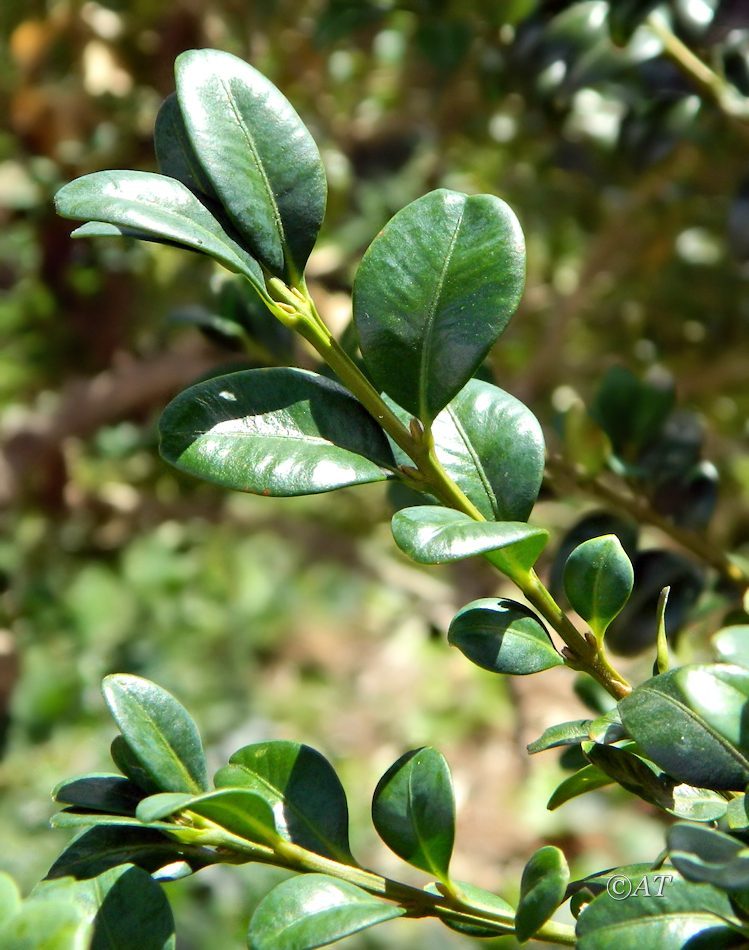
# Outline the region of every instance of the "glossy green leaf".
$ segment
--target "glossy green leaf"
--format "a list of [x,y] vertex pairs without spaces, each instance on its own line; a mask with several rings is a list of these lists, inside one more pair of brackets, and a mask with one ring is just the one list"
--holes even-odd
[[4,871],[0,871],[0,934],[2,931],[2,926],[20,909],[22,900],[20,892],[17,885],[11,876]]
[[448,474],[488,520],[499,521],[526,521],[538,496],[544,472],[545,452],[543,433],[533,413],[515,397],[484,381],[471,379],[434,420],[432,428],[436,455]]
[[594,742],[606,744],[618,741],[627,735],[622,725],[619,713],[618,708],[614,707],[590,722],[588,726],[588,738]]
[[53,791],[52,796],[55,801],[85,809],[113,814],[134,815],[136,807],[144,794],[140,788],[128,779],[118,775],[102,773],[93,773],[65,780],[57,785]]
[[[626,899],[620,899],[605,893],[595,898],[583,911],[577,921],[578,950],[641,950],[652,947],[661,950],[682,950],[686,947],[718,948],[735,945],[736,932],[727,926],[722,918],[733,918],[733,911],[726,895],[708,885],[676,880],[669,883],[663,879],[664,872],[654,872],[645,877],[646,884]],[[650,893],[643,893],[646,887]]]
[[571,552],[567,560],[564,571],[565,592],[572,606],[589,625],[595,634],[601,639],[612,620],[620,613],[630,596],[634,581],[633,567],[618,538],[613,533],[583,542]]
[[211,256],[231,271],[245,275],[256,287],[264,289],[264,278],[257,262],[224,232],[218,221],[182,183],[165,176],[139,171],[117,171],[93,172],[62,187],[55,196],[56,210],[62,217],[111,225],[122,228],[133,236],[146,237],[150,240],[165,241]]
[[725,627],[717,632],[711,639],[713,647],[721,660],[744,667],[749,669],[749,625],[737,624]]
[[435,749],[426,747],[406,753],[390,767],[377,784],[372,803],[373,822],[381,838],[397,855],[412,865],[430,873],[443,882],[447,881],[455,834],[455,803],[450,772],[444,757]]
[[384,466],[396,464],[383,431],[355,398],[339,385],[316,374],[301,369],[271,368],[243,371],[213,378],[182,391],[167,407],[160,420],[161,452],[165,459],[183,471],[228,488],[265,495],[288,496],[317,493],[351,485],[385,480],[389,474]]
[[186,860],[196,869],[206,864],[179,843],[152,829],[110,826],[105,825],[88,829],[73,840],[53,864],[47,875],[49,879],[70,876],[77,878],[90,878],[118,865],[130,863],[152,873],[177,861]]
[[15,915],[0,928],[0,944],[4,950],[88,950],[90,943],[90,927],[78,908],[62,900],[46,902],[27,901]]
[[247,246],[270,272],[298,284],[323,220],[326,198],[325,175],[317,146],[293,107],[275,86],[253,67],[227,52],[205,49],[184,51],[176,60],[175,71],[178,98],[190,142],[210,183]]
[[486,598],[470,602],[455,615],[448,630],[448,641],[455,646],[473,663],[492,672],[516,675],[527,675],[561,665],[565,662],[555,648],[546,629],[534,612],[521,604],[507,599]]
[[[451,885],[452,893],[457,895],[460,901],[469,905],[472,913],[479,910],[488,914],[495,918],[503,918],[506,925],[514,926],[515,910],[509,903],[497,895],[471,884],[452,880]],[[497,930],[474,924],[443,920],[444,924],[452,930],[473,938],[497,938]],[[432,883],[425,886],[424,891],[436,895],[440,895],[444,893],[437,884]]]
[[345,794],[337,775],[328,761],[318,751],[299,743],[278,740],[246,746],[232,755],[227,766],[219,770],[215,777],[216,788],[247,788],[260,795],[272,807],[277,832],[284,838],[307,849],[345,863],[353,863],[348,838],[348,808]]
[[91,950],[131,950],[136,947],[140,950],[171,950],[175,945],[174,921],[169,902],[162,889],[147,872],[130,864],[125,864],[110,869],[93,878],[77,881],[70,878],[43,881],[33,891],[28,905],[40,909],[50,902],[66,902],[75,907],[91,929]]
[[544,846],[535,852],[526,864],[521,877],[520,896],[517,908],[515,927],[517,937],[522,942],[528,941],[552,915],[564,898],[569,880],[569,870],[564,856],[560,849],[552,846]]
[[127,778],[145,794],[154,794],[160,790],[158,785],[135,756],[125,739],[122,735],[117,735],[113,740],[110,747],[110,752],[113,762]]
[[478,522],[463,513],[442,507],[425,505],[401,510],[394,515],[392,521],[392,532],[397,545],[411,558],[419,563],[436,564],[465,559],[482,553],[500,569],[511,576],[526,575],[540,555],[548,539],[548,531],[517,522]]
[[709,828],[679,822],[668,829],[667,838],[670,860],[684,877],[692,881],[709,883],[728,891],[737,891],[749,888],[749,849],[744,842],[725,833]]
[[699,822],[714,821],[724,816],[727,809],[727,801],[718,793],[706,788],[699,788],[678,782],[628,749],[600,745],[587,748],[586,755],[592,764],[607,774],[625,789],[677,817]]
[[138,809],[138,817],[145,823],[188,811],[207,819],[231,833],[254,843],[274,845],[278,840],[273,812],[267,801],[256,792],[246,788],[224,788],[199,796],[191,797],[169,793],[154,796],[143,801]]
[[567,802],[586,793],[602,788],[613,783],[612,779],[600,769],[592,765],[587,765],[570,776],[559,785],[552,794],[547,803],[548,810],[553,811],[560,807]]
[[190,140],[176,93],[172,93],[163,101],[156,118],[154,133],[154,147],[160,173],[181,182],[194,194],[200,198],[207,198],[217,202],[218,198],[207,175],[204,171]]
[[591,720],[581,719],[553,725],[547,728],[541,736],[527,746],[527,751],[531,754],[562,746],[577,744],[589,738],[588,732]]
[[354,316],[365,365],[376,386],[424,423],[431,422],[468,382],[510,319],[519,302],[524,283],[525,259],[523,236],[514,214],[503,201],[491,195],[468,196],[441,188],[411,203],[393,217],[366,252],[356,275],[353,295]]
[[207,769],[201,740],[196,725],[184,707],[166,690],[143,678],[127,674],[114,674],[106,677],[103,682],[104,697],[112,715],[133,754],[161,791],[188,792],[195,794],[208,789]]
[[276,886],[259,904],[251,920],[248,935],[248,943],[251,950],[309,950],[329,944],[374,925],[404,915],[405,909],[372,896],[357,886],[322,874],[314,873],[296,876]]
[[749,756],[742,730],[746,717],[744,711],[749,693],[749,673],[740,667],[690,665],[675,669],[647,681],[619,703],[623,725],[648,757],[676,780],[703,788],[743,790],[749,780]]

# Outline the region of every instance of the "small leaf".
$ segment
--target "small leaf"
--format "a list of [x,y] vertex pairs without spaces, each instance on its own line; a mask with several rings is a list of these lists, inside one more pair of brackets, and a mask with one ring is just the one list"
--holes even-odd
[[248,943],[251,950],[309,950],[329,944],[374,925],[404,915],[405,909],[376,898],[354,885],[322,874],[312,873],[294,877],[276,886],[258,905],[249,926]]
[[47,874],[48,879],[70,876],[80,879],[94,877],[111,868],[126,863],[134,864],[151,873],[185,857],[195,869],[204,865],[196,858],[187,854],[179,843],[156,831],[144,828],[105,826],[90,828],[73,840],[57,859]]
[[530,939],[551,916],[564,898],[569,878],[569,870],[563,854],[560,849],[552,846],[545,846],[536,851],[527,863],[522,873],[520,889],[520,897],[516,913],[515,931],[519,941],[524,942]]
[[396,513],[392,520],[393,535],[398,546],[410,557],[419,563],[436,564],[464,559],[479,554],[485,554],[490,561],[510,576],[527,575],[543,549],[548,539],[548,531],[517,522],[478,522],[463,513],[442,507],[425,505],[404,509]]
[[[505,925],[514,926],[515,913],[514,909],[507,901],[492,893],[476,886],[463,882],[452,881],[451,890],[458,900],[468,905],[472,914],[479,910],[486,913],[495,919],[504,917]],[[496,929],[474,924],[442,920],[444,924],[452,930],[473,938],[496,938],[498,934]],[[436,895],[443,895],[443,890],[437,885],[432,883],[425,886],[424,890],[428,893]]]
[[749,888],[749,848],[740,840],[722,832],[709,828],[679,822],[668,829],[667,837],[670,859],[682,875],[689,880],[708,883],[727,891],[739,891]]
[[591,417],[581,401],[575,401],[563,415],[563,445],[565,458],[572,464],[586,477],[593,477],[602,471],[611,457],[611,443],[607,435]]
[[113,814],[134,815],[138,803],[143,797],[143,791],[131,781],[121,776],[102,773],[93,773],[65,780],[57,785],[53,791],[52,796],[55,801],[85,809]]
[[595,719],[589,722],[588,734],[588,738],[596,743],[609,744],[617,741],[626,736],[626,732],[623,727],[621,721],[618,708],[614,707]]
[[619,704],[623,725],[645,754],[676,780],[702,788],[743,790],[749,781],[749,760],[742,730],[745,719],[745,707],[749,694],[749,672],[739,667],[716,665],[687,665],[653,678],[638,687]]
[[612,779],[605,773],[593,765],[587,765],[563,781],[554,791],[547,804],[547,809],[553,811],[570,800],[613,783]]
[[448,641],[462,652],[473,663],[492,672],[516,675],[524,675],[538,672],[564,664],[563,659],[554,647],[546,629],[534,612],[519,603],[506,599],[485,598],[470,603],[459,611],[452,620],[448,632]]
[[136,946],[139,950],[171,950],[175,945],[174,921],[168,900],[162,888],[144,871],[132,865],[126,864],[110,869],[93,878],[77,881],[67,877],[55,880],[42,881],[33,891],[28,906],[42,909],[49,902],[65,902],[77,909],[82,917],[92,928],[91,947],[95,950],[130,950]]
[[561,723],[547,728],[539,738],[527,746],[527,751],[532,754],[561,746],[577,744],[589,738],[588,732],[591,721],[584,719]]
[[365,254],[354,280],[353,305],[362,356],[375,385],[423,423],[430,423],[472,377],[516,309],[522,293],[525,274],[524,239],[515,215],[503,201],[491,195],[468,196],[441,188],[407,205],[389,222]]
[[646,875],[638,884],[640,889],[625,900],[602,892],[582,912],[577,922],[578,950],[622,950],[626,948],[657,948],[661,950],[679,950],[693,946],[716,948],[736,945],[736,931],[725,924],[724,919],[735,917],[727,895],[707,885],[675,880],[668,882],[668,873],[659,871]]
[[144,795],[159,792],[159,786],[150,776],[137,759],[122,735],[117,735],[113,740],[110,747],[110,752],[113,762],[128,779],[141,790]]
[[146,679],[132,675],[116,674],[104,678],[103,689],[105,700],[131,751],[161,791],[188,792],[195,794],[208,789],[207,769],[201,741],[196,725],[184,707],[167,691]]
[[372,807],[373,822],[381,838],[397,855],[412,865],[430,873],[443,882],[448,882],[448,870],[454,842],[455,824],[455,804],[449,768],[443,756],[436,750],[426,747],[405,754],[392,765],[379,781],[374,793]]
[[634,581],[633,567],[618,538],[611,534],[583,542],[568,557],[564,572],[564,583],[567,596],[574,609],[589,625],[598,638],[602,638],[609,624],[620,613],[630,596]]
[[202,169],[246,244],[269,271],[298,285],[323,220],[326,198],[325,174],[316,144],[290,103],[268,79],[240,58],[219,50],[203,49],[184,52],[176,59],[175,70],[178,99],[187,132]]
[[273,846],[279,839],[275,824],[273,812],[267,801],[257,793],[245,788],[225,788],[194,797],[170,794],[153,796],[143,801],[138,810],[138,817],[145,822],[156,820],[178,813],[190,812],[205,818],[233,834],[253,843]]
[[270,741],[244,747],[231,756],[230,763],[216,774],[215,783],[218,788],[247,788],[261,796],[273,810],[277,832],[284,838],[307,849],[345,863],[353,863],[348,840],[348,809],[344,790],[333,768],[321,754],[310,747],[289,741]]
[[591,414],[609,435],[615,451],[628,459],[645,449],[655,440],[674,405],[675,399],[673,380],[659,368],[647,379],[641,380],[623,366],[614,366],[605,375],[591,407]]
[[[164,176],[140,171],[103,171],[84,176],[60,188],[55,197],[56,210],[62,217],[111,225],[123,229],[126,234],[171,243],[211,256],[230,270],[243,275],[264,294],[265,288],[264,279],[258,263],[227,235],[213,216],[182,183]],[[107,231],[89,229],[88,233],[112,233]]]
[[156,118],[154,133],[154,145],[160,173],[183,184],[200,199],[208,198],[218,204],[218,198],[208,177],[202,167],[190,140],[176,94],[172,93],[163,101]]
[[267,368],[239,372],[213,378],[184,390],[167,406],[160,420],[162,456],[180,470],[225,487],[263,495],[288,496],[317,493],[351,485],[382,481],[390,476],[385,466],[396,466],[383,430],[350,393],[332,381],[303,369]]
[[495,386],[481,380],[471,379],[434,420],[432,430],[436,455],[448,474],[488,520],[499,521],[526,521],[538,496],[544,472],[545,452],[543,433],[533,413],[519,400]]

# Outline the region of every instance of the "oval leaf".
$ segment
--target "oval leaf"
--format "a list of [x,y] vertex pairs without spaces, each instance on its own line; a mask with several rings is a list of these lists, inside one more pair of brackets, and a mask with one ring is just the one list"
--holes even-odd
[[154,131],[154,145],[160,173],[181,182],[196,196],[218,201],[217,196],[195,153],[186,128],[176,93],[172,93],[163,102],[157,115]]
[[117,674],[108,676],[103,681],[104,698],[126,742],[135,757],[161,791],[199,793],[208,789],[207,770],[201,740],[195,723],[181,704],[167,691],[145,679],[133,675]]
[[130,864],[124,864],[105,871],[94,878],[79,881],[67,878],[43,882],[34,889],[28,905],[41,908],[49,902],[63,901],[76,908],[92,928],[91,946],[97,950],[130,950],[136,946],[139,950],[168,950],[175,946],[174,920],[168,900],[163,890],[147,872]]
[[531,674],[564,664],[563,659],[554,647],[546,629],[533,611],[511,600],[486,598],[475,601],[462,608],[453,618],[448,631],[448,640],[476,665],[493,672],[517,675]]
[[[604,892],[594,899],[582,912],[577,922],[578,950],[634,950],[651,947],[660,950],[680,950],[688,946],[718,948],[736,944],[736,932],[727,927],[722,918],[735,916],[726,895],[707,885],[678,880],[668,881],[668,872],[647,873],[633,888],[632,895],[623,900]],[[635,894],[634,887],[640,888]]]
[[[515,912],[513,907],[501,897],[474,885],[453,880],[451,884],[451,890],[461,903],[469,906],[471,914],[477,911],[484,912],[496,920],[504,917],[503,925],[514,927]],[[473,938],[494,938],[498,936],[497,928],[453,921],[443,919],[442,923],[451,929],[457,932]],[[436,895],[442,895],[441,886],[433,883],[425,886],[424,890],[428,893]]]
[[206,49],[185,51],[176,59],[175,72],[178,98],[188,135],[202,168],[242,238],[257,259],[274,274],[298,284],[315,241],[325,212],[326,186],[324,170],[316,144],[291,104],[270,81],[241,59],[222,51]]
[[487,519],[498,521],[526,521],[538,496],[543,476],[545,460],[545,445],[541,427],[532,412],[519,400],[495,386],[472,378],[434,420],[432,431],[437,457],[447,472]]
[[348,840],[348,808],[344,791],[334,769],[319,752],[307,746],[288,741],[270,741],[244,747],[231,756],[230,763],[216,774],[215,783],[218,788],[247,788],[261,796],[272,808],[277,832],[286,839],[307,849],[345,863],[353,863]]
[[142,802],[138,809],[138,818],[146,823],[188,811],[205,818],[233,834],[253,843],[273,846],[278,840],[273,812],[267,801],[257,793],[245,788],[226,788],[193,797],[169,793],[152,796]]
[[540,555],[548,538],[548,531],[517,522],[477,522],[461,512],[437,506],[424,505],[404,509],[396,513],[392,520],[392,532],[397,545],[411,558],[419,563],[432,564],[445,563],[483,554],[500,569],[511,576],[526,575]]
[[455,804],[449,768],[443,756],[436,750],[427,747],[409,752],[396,761],[380,780],[374,792],[372,807],[373,822],[383,841],[400,857],[412,865],[430,873],[443,882],[448,881],[448,870],[454,842],[455,824]]
[[118,815],[134,815],[138,804],[144,795],[143,791],[129,779],[116,775],[94,773],[65,780],[57,785],[53,791],[52,796],[55,801],[85,809]]
[[338,384],[303,369],[271,368],[244,371],[213,378],[185,390],[168,405],[160,420],[162,457],[181,470],[224,487],[263,495],[290,496],[323,492],[350,485],[379,481],[390,477],[384,466],[395,465],[385,434],[357,400]]
[[600,769],[592,765],[588,765],[579,770],[562,782],[552,794],[547,804],[548,810],[552,811],[574,798],[614,783],[613,779]]
[[588,623],[595,634],[601,639],[611,621],[620,613],[630,596],[634,581],[634,573],[632,564],[617,536],[610,534],[583,542],[572,551],[567,560],[564,570],[565,591],[570,603],[580,616]]
[[529,860],[522,873],[520,889],[520,897],[516,913],[515,927],[516,935],[521,942],[528,941],[551,916],[564,898],[570,875],[566,860],[560,849],[552,846],[541,847]]
[[336,941],[374,925],[404,915],[404,909],[374,897],[355,885],[321,874],[313,873],[294,877],[275,887],[258,905],[249,926],[248,941],[251,950],[310,950]]
[[523,236],[515,215],[503,201],[491,195],[470,196],[441,188],[413,202],[396,214],[366,252],[356,275],[353,294],[354,318],[366,367],[377,387],[424,423],[430,423],[471,378],[519,304],[524,284],[525,256]]
[[749,850],[743,842],[727,834],[705,827],[680,822],[669,828],[667,836],[670,860],[683,876],[692,881],[710,883],[723,890],[736,891],[749,889]]
[[133,236],[171,243],[211,256],[230,270],[244,275],[260,290],[266,293],[262,272],[256,261],[224,232],[218,221],[182,183],[166,176],[140,171],[113,170],[92,173],[63,186],[55,196],[56,211],[63,217],[78,220],[100,222],[122,228]]
[[588,739],[591,720],[583,719],[549,726],[540,737],[526,747],[530,755],[553,748],[569,745],[576,745]]
[[743,790],[749,780],[749,759],[741,731],[748,694],[749,674],[743,668],[718,665],[709,666],[689,665],[652,678],[637,688],[619,704],[623,725],[648,757],[672,777],[687,784],[712,789]]

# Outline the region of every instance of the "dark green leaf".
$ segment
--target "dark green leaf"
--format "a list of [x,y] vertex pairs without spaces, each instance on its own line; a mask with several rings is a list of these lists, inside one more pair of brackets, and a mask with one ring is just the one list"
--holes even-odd
[[710,883],[723,890],[737,891],[749,888],[749,848],[740,840],[722,832],[701,826],[679,822],[668,829],[667,840],[671,861],[684,877],[692,881]]
[[248,941],[251,950],[309,950],[329,944],[373,925],[404,915],[405,909],[374,897],[355,885],[321,874],[313,873],[294,877],[275,887],[259,904],[250,922]]
[[[451,884],[451,891],[463,902],[470,906],[470,913],[479,910],[484,911],[496,918],[505,918],[505,923],[510,926],[514,925],[515,912],[513,907],[506,901],[500,897],[479,887],[463,882],[458,882],[453,880]],[[444,925],[457,932],[473,938],[497,938],[497,930],[479,925],[443,920]],[[424,890],[430,894],[439,895],[445,892],[433,883],[425,886]]]
[[524,283],[525,259],[523,236],[516,218],[504,201],[489,195],[468,196],[443,189],[424,196],[401,210],[373,242],[362,260],[354,282],[354,315],[364,362],[376,386],[424,423],[429,423],[455,397],[473,375],[518,306]]
[[560,849],[552,846],[545,846],[536,851],[526,864],[521,877],[520,897],[516,913],[515,931],[520,942],[528,941],[550,917],[563,900],[569,880],[569,870],[564,856]]
[[448,640],[476,665],[493,672],[517,675],[531,674],[561,665],[565,662],[555,648],[546,629],[534,612],[525,606],[508,599],[485,598],[469,603],[454,616],[448,631]]
[[[582,890],[587,890],[591,896],[595,896],[606,891],[608,883],[613,879],[625,879],[632,884],[632,892],[649,874],[651,878],[647,880],[647,886],[654,885],[658,882],[652,880],[652,874],[657,874],[661,869],[655,869],[653,863],[637,863],[628,865],[619,866],[591,874],[581,879],[572,882],[568,885],[567,896],[573,895]],[[665,875],[677,879],[678,875],[671,866],[667,866],[662,869]],[[663,887],[668,886],[664,880]]]
[[688,665],[655,677],[638,687],[619,704],[623,725],[648,757],[676,780],[703,788],[743,790],[749,780],[749,762],[746,737],[744,733],[746,718],[744,711],[749,693],[749,673],[740,667]]
[[434,420],[432,431],[437,457],[447,472],[487,519],[498,521],[526,521],[538,496],[544,472],[545,454],[543,433],[536,418],[526,406],[514,397],[487,382],[471,379]]
[[169,950],[175,946],[174,921],[168,900],[160,886],[143,869],[126,864],[110,869],[93,878],[77,881],[67,878],[44,881],[35,888],[29,904],[42,909],[49,902],[66,902],[77,909],[84,920],[92,927],[91,950],[131,950],[136,947],[140,950]]
[[601,745],[595,745],[587,749],[586,754],[592,764],[607,774],[623,787],[634,794],[676,816],[697,821],[714,821],[726,815],[727,801],[715,791],[684,784],[659,771],[639,756],[626,749]]
[[89,234],[112,233],[99,229],[99,222],[115,226],[134,236],[172,243],[211,256],[230,270],[242,274],[264,292],[264,280],[257,262],[228,236],[214,217],[182,183],[168,177],[140,171],[118,171],[96,172],[73,181],[58,191],[55,198],[56,209],[63,218],[96,222],[96,229],[89,229]]
[[612,784],[613,780],[598,768],[592,765],[587,765],[563,781],[554,791],[547,804],[548,810],[554,810],[576,797]]
[[111,743],[110,752],[113,762],[127,778],[145,794],[152,794],[159,791],[159,787],[142,766],[132,751],[122,735],[117,735]]
[[195,196],[218,200],[210,181],[202,167],[189,138],[176,94],[172,93],[163,102],[157,115],[154,131],[154,145],[160,173],[174,179],[184,184]]
[[650,379],[641,380],[623,366],[614,366],[605,375],[591,407],[591,415],[602,426],[609,436],[616,452],[628,458],[648,447],[657,436],[673,407],[675,399],[673,381],[661,371],[654,373]]
[[117,775],[101,773],[93,773],[65,780],[57,785],[53,791],[52,796],[55,801],[75,806],[78,808],[123,815],[134,815],[136,807],[144,794],[140,788],[128,779]]
[[410,557],[419,563],[436,564],[464,559],[482,553],[500,569],[511,576],[526,575],[540,555],[548,538],[548,531],[517,522],[477,522],[461,512],[429,505],[404,509],[396,513],[392,520],[393,535],[398,546]]
[[164,458],[179,469],[222,486],[263,495],[288,496],[324,492],[345,486],[385,480],[389,475],[383,466],[396,464],[383,431],[361,405],[341,386],[316,374],[301,369],[271,368],[243,371],[213,378],[185,390],[170,403],[160,419],[161,451]]
[[230,763],[216,774],[215,783],[218,788],[234,787],[251,789],[265,799],[273,811],[278,833],[283,837],[307,849],[345,863],[353,863],[348,840],[348,808],[344,791],[334,769],[321,754],[310,747],[289,741],[270,741],[244,747],[231,756]]
[[104,678],[103,693],[110,711],[133,754],[161,791],[190,792],[195,794],[208,789],[207,769],[201,741],[196,725],[184,707],[166,690],[143,678],[125,674],[115,674]]
[[675,880],[669,883],[663,876],[667,871],[647,874],[638,891],[625,899],[619,899],[606,893],[596,897],[583,911],[577,921],[578,950],[641,950],[646,947],[661,950],[682,950],[686,947],[711,949],[735,945],[736,933],[725,924],[722,918],[733,918],[733,912],[727,896],[707,885]]
[[252,253],[276,276],[286,278],[299,285],[307,259],[315,243],[324,214],[326,197],[325,175],[316,144],[290,103],[270,81],[242,60],[224,51],[205,49],[185,51],[176,59],[175,70],[178,98],[188,135],[206,177]]
[[589,738],[588,732],[591,720],[582,719],[561,723],[547,728],[539,738],[527,746],[527,751],[532,754],[561,746],[577,744]]
[[[181,845],[156,831],[144,828],[101,826],[87,830],[73,840],[57,859],[47,874],[47,878],[59,878],[68,875],[77,878],[87,878],[94,877],[109,869],[121,864],[132,863],[151,873],[186,857]],[[187,856],[190,863],[194,862],[193,856]]]
[[15,915],[0,928],[0,943],[4,950],[89,950],[90,928],[77,907],[61,900],[46,902],[27,901]]
[[602,638],[611,621],[620,613],[630,596],[634,581],[633,567],[618,538],[612,534],[587,540],[574,549],[567,560],[564,571],[564,583],[567,596],[574,609],[590,626],[597,637]]
[[209,820],[233,834],[255,843],[274,845],[278,839],[273,812],[267,801],[256,792],[246,788],[225,788],[194,797],[169,794],[153,796],[140,804],[137,815],[144,823],[185,811],[193,813]]
[[405,754],[392,765],[379,781],[374,793],[372,805],[372,816],[374,824],[383,841],[400,857],[412,865],[430,873],[443,882],[447,881],[455,834],[455,804],[449,768],[443,756],[436,750],[426,747]]

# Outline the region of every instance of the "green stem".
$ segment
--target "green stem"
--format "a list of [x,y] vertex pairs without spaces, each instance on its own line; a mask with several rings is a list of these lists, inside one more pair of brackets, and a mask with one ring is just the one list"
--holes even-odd
[[[347,865],[307,850],[286,840],[278,840],[270,856],[268,846],[257,845],[227,831],[215,824],[207,833],[205,840],[229,853],[235,852],[239,861],[253,861],[270,864],[300,873],[322,873],[351,883],[376,896],[403,906],[411,917],[434,916],[446,922],[479,926],[496,931],[497,936],[514,934],[514,915],[495,912],[475,907],[465,900],[457,901],[450,894],[434,894],[380,875],[360,867]],[[575,944],[574,928],[550,920],[534,935],[534,939],[544,942],[571,946]]]

